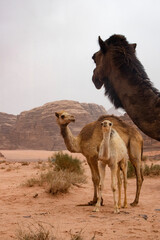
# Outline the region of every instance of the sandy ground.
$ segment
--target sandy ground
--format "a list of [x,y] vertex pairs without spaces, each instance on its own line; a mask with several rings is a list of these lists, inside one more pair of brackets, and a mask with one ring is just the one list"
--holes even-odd
[[[77,206],[80,204],[85,204],[92,199],[93,189],[89,167],[86,163],[82,155],[74,154],[74,156],[79,156],[83,162],[88,182],[81,187],[72,187],[69,193],[56,196],[50,195],[46,193],[43,187],[26,187],[22,185],[26,180],[39,174],[41,170],[38,167],[38,160],[42,160],[46,161],[53,152],[45,151],[31,151],[1,151],[7,159],[6,163],[0,163],[0,240],[4,240],[17,239],[16,234],[19,229],[29,229],[35,226],[39,223],[52,232],[57,239],[70,240],[71,234],[82,232],[83,240],[91,240],[94,235],[96,240],[133,240],[138,239],[149,240],[153,239],[156,240],[160,239],[160,177],[151,178],[145,177],[141,193],[139,205],[136,207],[131,207],[129,204],[127,209],[121,209],[120,214],[113,214],[113,199],[110,184],[110,173],[108,167],[106,172],[105,189],[103,195],[105,205],[102,207],[100,212],[92,212],[93,206]],[[134,201],[136,184],[135,179],[128,179],[128,204]],[[33,161],[28,165],[24,165],[19,161],[29,161]],[[39,195],[34,199],[35,194]]]

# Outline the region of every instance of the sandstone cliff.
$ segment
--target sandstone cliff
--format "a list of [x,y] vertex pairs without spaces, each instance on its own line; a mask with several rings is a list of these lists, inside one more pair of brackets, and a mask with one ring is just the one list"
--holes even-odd
[[16,121],[17,117],[15,115],[3,113],[0,113],[0,148],[3,149],[13,149],[17,148],[16,139],[15,140],[14,130],[13,130],[16,123]]

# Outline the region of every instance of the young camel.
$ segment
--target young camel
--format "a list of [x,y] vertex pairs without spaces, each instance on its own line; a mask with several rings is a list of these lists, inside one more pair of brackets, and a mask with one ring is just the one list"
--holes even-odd
[[73,136],[72,132],[68,126],[68,124],[75,121],[75,117],[65,111],[61,111],[55,113],[60,130],[66,146],[69,151],[75,153],[82,153],[86,158],[88,163],[91,170],[92,179],[94,187],[94,191],[93,200],[88,203],[90,205],[95,205],[97,202],[97,186],[99,186],[100,177],[98,167],[98,158],[99,148],[103,138],[101,127],[101,122],[107,119],[114,124],[114,128],[118,133],[125,143],[128,150],[129,158],[133,165],[135,169],[136,173],[136,178],[137,184],[136,195],[135,199],[131,205],[134,206],[138,204],[140,192],[143,180],[141,161],[142,157],[143,149],[143,139],[140,133],[133,127],[127,124],[121,120],[117,117],[112,115],[104,115],[100,117],[97,121],[89,123],[83,127],[78,136]]
[[[112,122],[108,121],[109,120],[105,120],[100,124],[102,125],[103,139],[100,145],[99,153],[98,157],[99,157],[98,165],[100,176],[100,183],[97,189],[98,199],[95,209],[92,211],[99,211],[99,210],[101,203],[101,196],[103,188],[104,183],[105,171],[106,164],[110,167],[111,173],[111,188],[113,192],[114,206],[114,213],[119,213],[119,209],[121,208],[121,187],[122,183],[121,180],[120,171],[121,169],[123,173],[124,183],[124,203],[123,207],[127,208],[127,198],[126,194],[127,182],[127,166],[128,156],[127,149],[124,142],[117,132],[111,127],[113,126]],[[118,181],[118,203],[117,200],[116,192],[117,184],[117,179]]]

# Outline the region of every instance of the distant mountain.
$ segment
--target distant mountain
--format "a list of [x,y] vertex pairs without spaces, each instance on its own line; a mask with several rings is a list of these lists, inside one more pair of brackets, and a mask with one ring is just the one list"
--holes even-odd
[[[60,130],[56,122],[55,112],[58,111],[65,110],[74,115],[76,119],[75,123],[71,123],[70,127],[75,137],[85,125],[98,119],[102,115],[109,115],[113,114],[119,117],[127,123],[136,127],[127,114],[122,115],[120,112],[112,108],[107,112],[103,106],[95,104],[89,103],[80,103],[76,101],[62,100],[58,101],[47,103],[45,105],[23,112],[16,116],[11,114],[0,113],[0,149],[32,149],[57,150],[61,150],[66,149],[62,136],[60,134]],[[160,149],[160,142],[159,142],[148,137],[141,132],[143,136],[144,140],[144,149]]]
[[75,135],[77,135],[83,126],[88,123],[94,121],[101,115],[108,114],[104,108],[104,107],[96,104],[88,103],[80,103],[76,101],[62,100],[48,103],[40,107],[35,108],[29,111],[23,112],[16,116],[4,113],[0,113],[0,149],[34,149],[57,150],[62,150],[66,148],[64,144],[63,139],[60,134],[60,130],[56,122],[55,112],[58,111],[65,110],[74,115],[77,121],[73,124],[70,124],[70,127]]

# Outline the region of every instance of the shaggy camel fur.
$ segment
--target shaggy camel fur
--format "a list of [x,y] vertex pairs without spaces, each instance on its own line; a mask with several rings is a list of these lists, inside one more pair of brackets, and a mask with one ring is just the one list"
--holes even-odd
[[60,111],[55,113],[57,118],[57,122],[60,128],[62,137],[63,137],[66,146],[69,151],[75,153],[73,152],[82,153],[86,158],[88,163],[91,170],[93,184],[94,186],[94,192],[93,201],[89,202],[90,205],[95,205],[97,201],[97,187],[99,184],[100,178],[98,168],[98,156],[100,144],[102,142],[103,136],[101,128],[101,122],[105,120],[105,119],[111,121],[114,125],[114,129],[116,130],[123,140],[128,149],[129,158],[133,165],[135,169],[136,173],[136,178],[137,184],[136,195],[135,199],[131,205],[134,206],[138,203],[139,199],[140,192],[143,180],[141,158],[142,160],[143,144],[143,140],[141,134],[133,127],[127,124],[115,116],[105,115],[100,117],[97,121],[90,123],[83,127],[77,137],[73,136],[71,131],[68,126],[69,122],[74,122],[75,120],[74,116],[73,116],[68,113],[64,111]]
[[[99,154],[99,159],[98,164],[100,176],[100,183],[97,189],[98,196],[98,200],[95,207],[94,211],[99,211],[99,210],[101,203],[101,196],[103,188],[104,183],[105,171],[106,164],[110,167],[111,173],[111,188],[113,192],[114,208],[114,213],[119,213],[119,209],[121,208],[121,187],[122,183],[121,180],[120,171],[121,169],[123,173],[124,183],[124,203],[123,207],[127,207],[127,197],[126,193],[127,183],[127,168],[128,156],[127,149],[124,142],[116,131],[112,128],[113,124],[109,121],[108,120],[104,120],[101,124],[102,125],[103,139],[100,145]],[[117,180],[118,182],[118,196],[119,194],[118,201],[117,200],[116,191],[117,189]]]
[[93,59],[96,65],[96,67],[93,72],[92,80],[96,88],[100,89],[103,85],[105,89],[105,95],[107,95],[116,108],[123,108],[127,113],[134,123],[147,135],[154,139],[160,141],[160,92],[154,87],[152,83],[149,79],[141,63],[137,58],[135,52],[136,44],[129,44],[125,37],[121,35],[112,35],[111,37],[104,41],[99,37],[100,50],[93,55]]

